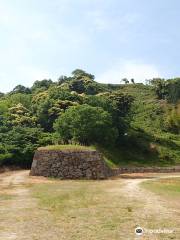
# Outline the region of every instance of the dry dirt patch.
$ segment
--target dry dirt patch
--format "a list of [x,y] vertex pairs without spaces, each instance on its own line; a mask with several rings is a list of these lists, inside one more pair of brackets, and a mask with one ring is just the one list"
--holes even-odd
[[[172,207],[165,198],[160,197],[154,193],[143,188],[140,183],[147,180],[151,177],[170,177],[166,174],[150,175],[127,175],[123,178],[101,181],[62,181],[47,179],[40,177],[29,177],[29,171],[15,171],[6,173],[0,175],[0,196],[5,196],[0,199],[0,239],[5,240],[11,239],[26,240],[50,240],[80,240],[84,239],[91,240],[114,240],[135,239],[134,228],[138,225],[148,228],[161,228],[165,227],[177,230],[180,225],[178,211],[173,211]],[[147,235],[142,239],[180,239],[180,234],[177,232],[172,235]]]

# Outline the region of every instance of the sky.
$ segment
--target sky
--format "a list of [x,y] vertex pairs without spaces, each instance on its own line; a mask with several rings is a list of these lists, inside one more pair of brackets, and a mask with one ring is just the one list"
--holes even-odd
[[134,78],[137,83],[155,77],[171,78],[180,76],[180,9],[180,0],[65,0],[0,0],[0,92],[6,92],[12,90],[16,85],[21,84],[30,87],[35,80],[49,79],[50,78],[55,81],[61,75],[70,75],[74,69],[80,68],[95,75],[98,82],[111,83],[119,83],[122,78]]

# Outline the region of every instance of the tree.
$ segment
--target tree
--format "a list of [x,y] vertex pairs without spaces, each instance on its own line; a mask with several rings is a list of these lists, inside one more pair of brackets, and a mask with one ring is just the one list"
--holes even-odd
[[169,102],[176,103],[180,100],[180,78],[174,78],[176,79],[171,79],[167,80],[167,84],[166,86],[168,95],[167,98]]
[[13,93],[19,93],[30,94],[31,92],[32,91],[28,88],[22,85],[17,85],[13,90],[11,93],[15,94]]
[[28,109],[32,108],[31,107],[31,98],[32,98],[31,94],[19,93],[13,93],[15,94],[10,94],[8,98],[8,100],[9,106],[13,106],[19,104],[19,103],[21,104]]
[[166,99],[167,95],[168,95],[167,88],[167,81],[166,83],[165,79],[157,78],[155,78],[151,80],[150,83],[154,87],[156,94],[159,99]]
[[8,105],[6,101],[0,101],[0,116],[1,116],[7,113],[8,109]]
[[1,92],[0,93],[0,98],[4,97],[5,94]]
[[21,166],[22,167],[29,167],[31,166],[33,155],[36,148],[37,150],[39,140],[41,137],[41,130],[36,127],[37,128],[32,128],[20,126],[15,126],[11,129],[7,129],[9,130],[6,132],[1,132],[0,130],[0,140],[1,144],[0,151],[0,160],[2,163]]
[[180,103],[178,104],[171,109],[168,113],[166,121],[166,123],[168,130],[169,130],[175,133],[176,134],[180,134]]
[[95,77],[94,75],[87,73],[84,71],[80,69],[76,69],[76,70],[72,72],[73,78],[72,76],[71,80],[69,84],[69,88],[70,86],[71,91],[75,91],[80,94],[83,93],[90,95],[94,95],[104,90],[102,84],[100,84],[94,81]]
[[124,117],[125,117],[129,110],[130,110],[131,106],[132,103],[134,99],[131,95],[127,94],[123,94],[123,93],[116,91],[118,92],[116,92],[109,94],[108,98],[109,98],[112,103],[112,107],[113,109],[119,116]]
[[52,123],[63,113],[70,107],[72,106],[76,106],[79,104],[77,103],[72,101],[66,100],[55,100],[57,101],[52,101],[52,106],[48,111],[49,119],[52,119]]
[[59,139],[66,143],[70,141],[75,141],[85,145],[96,143],[102,144],[105,143],[112,144],[116,140],[117,136],[117,129],[113,127],[111,115],[109,113],[98,107],[93,107],[85,104],[83,105],[75,106],[70,108],[57,119],[54,125],[54,129],[59,137]]
[[124,79],[120,80],[126,84],[129,84],[129,80],[127,78],[122,78]]
[[43,100],[45,101],[40,101],[40,102],[37,107],[36,112],[37,119],[38,125],[39,123],[41,127],[46,131],[51,131],[52,129],[52,120],[53,119],[49,118],[49,110],[52,106],[52,104],[49,98],[47,99]]
[[9,125],[14,126],[21,126],[32,127],[36,126],[36,121],[37,121],[36,117],[32,116],[29,110],[22,105],[20,103],[8,109],[9,113],[8,114],[8,119]]
[[65,76],[61,75],[58,79],[58,85],[60,85],[69,81],[73,79],[70,77]]
[[157,95],[159,99],[165,99],[172,103],[176,103],[175,104],[179,101],[180,97],[180,78],[171,79],[165,80],[166,79],[155,78],[150,81],[151,85],[153,85],[154,88]]
[[41,91],[46,90],[53,84],[53,82],[50,78],[49,80],[45,79],[44,80],[40,80],[39,82],[39,80],[35,81],[31,89],[33,92],[39,90],[43,90]]
[[95,76],[86,72],[85,71],[80,69],[77,69],[72,72],[73,78],[78,79],[84,79],[82,78],[86,79],[93,80],[95,79]]
[[71,82],[70,87],[71,91],[75,91],[80,94],[85,92],[85,85],[84,81],[80,79],[75,79],[77,80],[74,80]]
[[132,77],[131,82],[133,84],[135,84],[135,81]]

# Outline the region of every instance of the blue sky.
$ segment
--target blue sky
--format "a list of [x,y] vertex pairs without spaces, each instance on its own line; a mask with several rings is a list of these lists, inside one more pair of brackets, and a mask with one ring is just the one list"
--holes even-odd
[[119,83],[123,77],[134,78],[138,82],[154,77],[163,77],[167,78],[180,76],[180,28],[180,0],[123,0],[0,0],[0,91],[3,92],[9,91],[18,84],[22,84],[26,86],[31,86],[36,79],[51,78],[55,81],[61,74],[68,75],[76,68],[81,68],[95,75],[97,81],[104,82]]

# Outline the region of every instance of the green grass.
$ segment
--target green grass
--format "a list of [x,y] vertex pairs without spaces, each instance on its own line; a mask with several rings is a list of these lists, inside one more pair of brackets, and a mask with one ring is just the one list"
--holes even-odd
[[[118,148],[112,147],[103,148],[101,147],[97,147],[97,148],[103,155],[106,162],[111,168],[122,167],[151,167],[155,166],[160,167],[166,167],[176,165],[175,161],[173,163],[171,159],[166,159],[160,158],[159,153],[152,153],[146,149],[139,147],[139,151],[138,149],[132,146],[127,147],[131,150],[129,151],[128,152],[126,147],[123,146]],[[166,152],[162,154],[166,154]]]
[[40,150],[66,150],[64,151],[69,150],[73,151],[86,150],[84,151],[89,150],[94,150],[96,149],[92,146],[88,146],[74,145],[49,145],[51,146],[41,147],[37,149]]
[[158,194],[168,197],[180,197],[180,177],[178,178],[169,178],[161,179],[153,181],[147,181],[141,184],[144,186],[144,187]]

